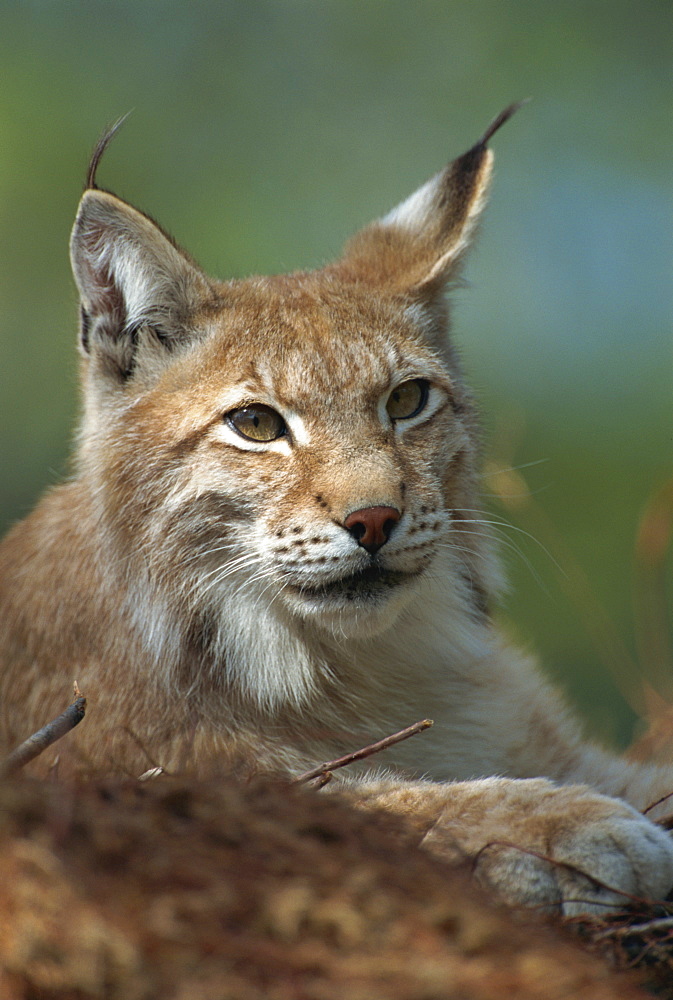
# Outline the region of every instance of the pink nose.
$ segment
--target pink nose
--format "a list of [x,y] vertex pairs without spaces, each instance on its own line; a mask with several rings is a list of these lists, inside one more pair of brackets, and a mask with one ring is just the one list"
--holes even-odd
[[373,555],[386,543],[395,524],[400,520],[401,514],[397,509],[387,506],[374,506],[354,511],[344,520],[344,526],[360,545]]

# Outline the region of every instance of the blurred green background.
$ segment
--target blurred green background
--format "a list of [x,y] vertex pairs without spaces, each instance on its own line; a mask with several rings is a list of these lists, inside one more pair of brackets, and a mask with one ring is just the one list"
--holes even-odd
[[[624,745],[638,728],[623,692],[636,683],[633,583],[656,570],[634,569],[632,545],[646,500],[671,476],[673,362],[671,268],[673,242],[670,164],[673,159],[673,5],[667,0],[566,0],[558,5],[531,0],[268,0],[120,0],[5,0],[0,6],[0,410],[0,517],[4,527],[28,511],[45,486],[63,477],[77,408],[75,300],[66,247],[90,149],[104,126],[131,108],[134,112],[104,159],[98,180],[159,219],[205,268],[220,278],[318,265],[333,256],[353,230],[385,211],[475,140],[495,114],[513,99],[534,98],[495,138],[496,182],[482,237],[466,271],[471,286],[457,293],[455,336],[485,411],[488,492],[514,492],[508,504],[492,497],[493,512],[539,539],[502,528],[512,584],[503,612],[514,635],[537,650],[550,674],[561,681],[598,735]],[[668,684],[663,623],[653,624],[660,649],[659,688]],[[526,465],[513,477],[498,471]]]

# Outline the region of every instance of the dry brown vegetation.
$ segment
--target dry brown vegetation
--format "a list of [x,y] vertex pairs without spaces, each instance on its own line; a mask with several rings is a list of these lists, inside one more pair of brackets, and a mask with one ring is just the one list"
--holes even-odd
[[228,780],[200,784],[163,776],[152,782],[92,782],[78,785],[17,779],[0,784],[0,996],[5,1000],[380,1000],[487,1000],[516,996],[520,1000],[628,1000],[646,996],[631,973],[616,973],[603,958],[587,953],[569,929],[493,907],[464,874],[449,870],[407,842],[405,828],[389,817],[355,813],[335,795],[267,783],[236,784]]

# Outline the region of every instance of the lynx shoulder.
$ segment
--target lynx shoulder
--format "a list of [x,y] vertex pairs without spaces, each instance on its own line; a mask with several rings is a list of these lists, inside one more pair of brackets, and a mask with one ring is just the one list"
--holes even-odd
[[[390,750],[385,763],[395,777],[377,783],[365,777],[353,792],[360,804],[409,813],[430,848],[447,856],[480,850],[484,810],[538,848],[541,835],[548,847],[575,802],[579,830],[559,839],[558,856],[592,858],[592,872],[634,891],[665,892],[673,882],[673,854],[666,835],[625,804],[572,785],[578,781],[642,807],[660,791],[666,775],[633,767],[583,742],[565,709],[522,655],[499,638],[489,614],[501,580],[489,530],[479,517],[479,435],[472,398],[450,340],[446,288],[458,275],[486,200],[492,163],[488,141],[514,109],[506,109],[478,143],[389,213],[359,233],[336,262],[312,272],[225,282],[212,279],[149,218],[95,183],[96,167],[110,135],[97,148],[72,233],[71,258],[81,302],[80,346],[83,406],[73,474],[12,531],[0,549],[1,738],[8,749],[61,709],[74,677],[90,700],[89,715],[61,750],[74,768],[139,773],[152,764],[201,772],[227,767],[297,772],[431,714],[436,724],[428,735]],[[506,861],[488,875],[507,897],[571,906],[578,886],[549,885]]]

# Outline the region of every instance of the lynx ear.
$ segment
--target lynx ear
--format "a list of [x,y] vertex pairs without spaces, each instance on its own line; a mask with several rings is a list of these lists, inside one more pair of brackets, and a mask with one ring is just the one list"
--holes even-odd
[[150,336],[167,350],[187,337],[186,321],[208,290],[207,281],[198,269],[151,220],[112,194],[92,188],[84,193],[71,236],[71,258],[73,271],[81,299],[81,342],[84,352],[102,351],[110,363],[107,367],[123,380],[134,370],[140,335]]
[[368,283],[397,294],[406,294],[418,299],[431,299],[457,274],[465,253],[472,241],[477,223],[485,205],[494,156],[486,145],[494,133],[520,106],[521,102],[510,106],[497,117],[477,143],[389,213],[360,232],[347,246],[343,256],[334,269],[344,278],[361,283]]

